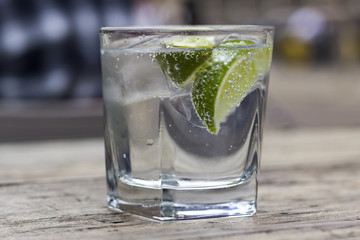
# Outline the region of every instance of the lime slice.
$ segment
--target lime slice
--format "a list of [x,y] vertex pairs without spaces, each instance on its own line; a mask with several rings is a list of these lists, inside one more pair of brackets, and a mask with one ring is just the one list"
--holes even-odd
[[251,89],[254,83],[266,74],[270,66],[272,50],[272,47],[261,47],[245,48],[242,46],[254,45],[253,41],[234,40],[223,43],[213,50],[212,55],[205,63],[198,68],[194,74],[194,80],[192,88],[192,98],[194,106],[200,118],[204,123],[210,133],[217,134],[219,131],[220,123],[224,121],[229,114],[235,107],[239,105],[241,101]]
[[174,40],[170,40],[164,44],[166,48],[183,48],[178,51],[164,52],[159,53],[156,58],[164,74],[173,82],[178,86],[183,88],[195,79],[193,74],[199,66],[203,64],[212,54],[212,47],[214,46],[215,38],[207,36],[188,36],[186,37],[182,37]]
[[214,46],[215,38],[212,36],[183,36],[185,37],[181,37],[174,40],[170,40],[165,43],[165,47],[169,48],[170,47],[192,48],[210,48]]

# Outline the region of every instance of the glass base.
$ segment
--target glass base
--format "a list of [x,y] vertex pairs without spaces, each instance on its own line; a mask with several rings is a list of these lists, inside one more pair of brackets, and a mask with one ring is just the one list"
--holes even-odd
[[201,189],[175,188],[168,189],[162,188],[158,189],[141,187],[127,184],[118,181],[117,188],[117,195],[122,197],[120,198],[112,194],[108,196],[108,205],[110,209],[117,211],[124,211],[136,214],[141,216],[163,221],[168,220],[180,220],[206,218],[223,217],[250,216],[256,214],[257,204],[256,198],[257,192],[257,179],[255,173],[249,180],[240,182],[236,184],[232,184],[222,187]]

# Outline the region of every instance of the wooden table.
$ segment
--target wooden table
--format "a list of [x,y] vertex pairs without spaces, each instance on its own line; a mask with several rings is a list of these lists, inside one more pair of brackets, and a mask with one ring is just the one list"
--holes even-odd
[[175,222],[163,222],[151,221],[125,213],[114,213],[106,208],[103,144],[101,139],[14,143],[1,143],[0,148],[0,239],[247,239],[360,239],[360,128],[309,128],[293,130],[266,130],[265,134],[259,191],[259,211],[254,217],[195,220]]

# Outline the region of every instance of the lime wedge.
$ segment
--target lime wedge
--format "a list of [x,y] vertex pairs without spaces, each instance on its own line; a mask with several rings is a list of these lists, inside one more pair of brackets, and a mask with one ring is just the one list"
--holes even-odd
[[[234,108],[239,105],[242,100],[251,89],[254,83],[266,74],[270,66],[271,61],[272,47],[250,47],[254,42],[250,41],[236,40],[232,40],[223,43],[214,49],[210,58],[195,71],[194,76],[194,80],[192,88],[192,100],[195,108],[200,118],[207,127],[209,132],[215,134],[219,132],[220,125]],[[249,45],[248,49],[243,47]]]
[[212,47],[214,46],[215,38],[207,36],[186,36],[174,40],[170,40],[164,44],[166,48],[182,48],[178,51],[164,52],[159,53],[156,57],[156,59],[160,66],[164,74],[173,82],[178,86],[183,88],[195,79],[193,74],[199,66],[203,64],[212,54]]

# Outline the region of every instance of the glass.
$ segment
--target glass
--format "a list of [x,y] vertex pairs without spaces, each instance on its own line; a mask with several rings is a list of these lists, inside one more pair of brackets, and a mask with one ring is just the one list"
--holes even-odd
[[257,206],[257,190],[263,126],[273,42],[273,28],[266,26],[162,26],[158,27],[132,27],[104,28],[100,30],[103,89],[106,164],[108,205],[111,209],[124,211],[159,220],[167,220],[235,216],[249,216],[255,214]]

